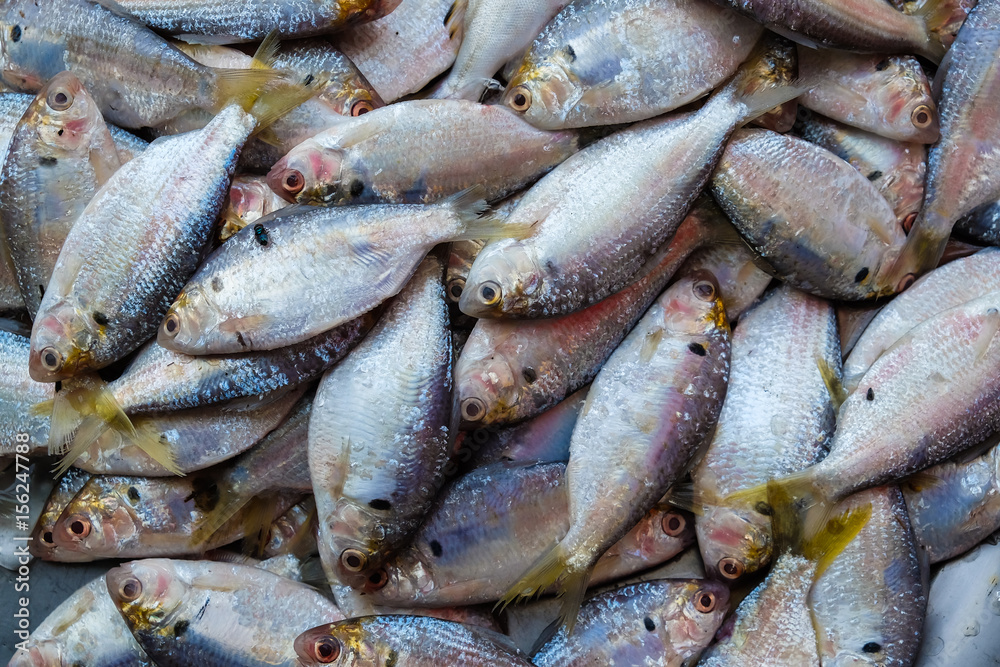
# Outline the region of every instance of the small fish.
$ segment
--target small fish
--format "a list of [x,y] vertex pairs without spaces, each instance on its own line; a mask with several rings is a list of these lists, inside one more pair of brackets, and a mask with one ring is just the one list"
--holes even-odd
[[124,564],[110,570],[105,577],[107,591],[137,641],[159,667],[236,664],[248,667],[297,667],[298,663],[293,645],[297,633],[303,628],[339,620],[344,617],[336,605],[311,587],[253,566],[218,562],[147,559]]
[[[536,38],[509,82],[502,102],[539,128],[556,129],[635,122],[666,113],[702,97],[731,77],[751,52],[762,33],[761,26],[737,15],[731,10],[709,3],[685,0],[662,3],[651,0],[625,0],[617,2],[598,0],[577,0],[561,11]],[[785,100],[776,100],[756,115]]]
[[219,241],[225,241],[249,224],[254,223],[260,218],[289,205],[285,200],[272,191],[268,185],[265,176],[240,175],[233,179],[227,200],[220,217],[221,228],[219,232]]
[[571,637],[563,628],[531,658],[537,667],[582,667],[586,665],[673,665],[694,664],[701,652],[712,640],[729,609],[729,591],[722,583],[709,580],[655,580],[622,587],[590,598],[583,604],[579,613],[575,631]]
[[33,411],[36,405],[52,400],[54,395],[53,385],[37,382],[30,377],[28,367],[30,340],[25,326],[14,321],[0,319],[0,417],[0,454],[14,454],[18,444],[28,445],[27,451],[19,453],[35,456],[48,454],[50,415],[42,411]]
[[295,639],[295,651],[303,667],[310,667],[327,664],[346,667],[350,665],[397,665],[409,667],[437,667],[443,664],[471,667],[530,667],[533,663],[512,645],[503,635],[480,628],[426,617],[395,615],[360,617],[307,630]]
[[92,474],[80,470],[70,469],[60,477],[48,498],[32,533],[32,539],[28,546],[31,554],[44,560],[63,562],[86,561],[91,559],[87,556],[56,546],[54,541],[53,532],[56,522],[65,509],[90,478]]
[[893,140],[926,144],[936,143],[940,135],[937,108],[926,76],[919,62],[912,56],[861,55],[829,50],[820,50],[799,46],[799,76],[810,82],[812,87],[799,98],[799,105],[830,118]]
[[290,553],[300,560],[319,554],[316,537],[316,509],[313,497],[309,497],[290,509],[284,514],[273,522],[268,533],[263,555],[265,559]]
[[706,246],[695,251],[677,271],[677,276],[688,276],[700,271],[706,271],[714,277],[718,285],[728,320],[731,324],[736,322],[758,298],[762,296],[772,279],[771,275],[757,267],[755,255],[742,243],[719,243]]

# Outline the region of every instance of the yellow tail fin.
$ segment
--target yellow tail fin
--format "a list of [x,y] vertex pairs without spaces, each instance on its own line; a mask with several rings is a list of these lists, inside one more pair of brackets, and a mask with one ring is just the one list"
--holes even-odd
[[559,623],[567,627],[567,634],[571,634],[576,622],[578,612],[584,597],[592,568],[581,571],[571,569],[567,566],[569,556],[560,542],[541,557],[501,599],[496,606],[502,609],[514,601],[526,599],[555,587],[557,596],[562,598]]

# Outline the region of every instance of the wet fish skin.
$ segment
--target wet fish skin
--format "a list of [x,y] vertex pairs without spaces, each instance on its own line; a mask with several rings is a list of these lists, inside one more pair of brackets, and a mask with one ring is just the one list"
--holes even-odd
[[226,241],[249,224],[254,223],[263,216],[286,207],[290,204],[273,192],[267,184],[266,177],[251,175],[240,175],[233,179],[227,200],[220,217],[219,241]]
[[453,14],[454,0],[402,0],[397,8],[387,16],[367,24],[360,25],[333,37],[333,42],[360,70],[387,104],[409,94],[418,92],[452,65],[459,50],[461,41],[460,33],[448,31],[448,17]]
[[[32,100],[32,95],[14,92],[0,93],[0,155],[6,157],[10,141],[13,135],[14,130]],[[23,309],[25,305],[21,295],[15,268],[6,243],[0,243],[0,310],[5,312]]]
[[1000,93],[1000,5],[997,0],[980,1],[970,13],[938,72],[934,87],[938,100],[942,138],[929,151],[927,184],[924,204],[893,270],[894,277],[901,281],[911,275],[918,276],[937,266],[953,227],[960,218],[980,206],[1000,199],[1000,139],[1000,110],[984,100],[995,100]]
[[570,0],[546,0],[540,3],[528,0],[512,3],[505,0],[468,0],[461,44],[455,63],[440,87],[434,93],[434,97],[478,101],[484,92],[494,84],[492,77],[506,63],[523,53],[551,19],[568,4]]
[[431,203],[475,185],[484,187],[483,199],[495,201],[525,187],[575,153],[579,147],[577,133],[569,131],[549,132],[535,128],[504,107],[478,104],[464,100],[413,100],[398,103],[341,124],[299,144],[273,166],[267,177],[270,188],[288,201],[325,206],[353,203]]
[[[35,556],[46,560],[62,562],[72,562],[78,558],[76,552],[56,547],[53,538],[53,530],[58,519],[66,507],[91,477],[90,473],[75,469],[71,469],[59,478],[48,498],[32,533],[32,539],[28,546],[30,552]],[[88,557],[80,560],[89,560]]]
[[920,644],[927,599],[918,547],[902,495],[897,487],[880,487],[858,493],[844,501],[835,511],[849,511],[871,505],[871,517],[854,540],[850,542],[816,581],[809,593],[809,606],[816,624],[820,660],[825,663],[904,667],[912,665]]
[[651,118],[700,98],[729,78],[749,55],[762,32],[760,26],[716,5],[685,0],[663,4],[648,0],[630,0],[612,3],[596,0],[571,3],[550,22],[532,44],[505,91],[503,103],[522,114],[531,123],[540,128],[555,129],[633,122]]
[[22,295],[31,317],[35,316],[67,233],[96,192],[121,165],[112,137],[94,101],[71,72],[62,72],[51,79],[40,91],[15,129],[0,175],[0,207],[7,244],[17,272]]
[[800,105],[835,120],[897,141],[933,144],[940,138],[940,130],[937,109],[928,80],[919,62],[912,56],[894,56],[854,54],[840,51],[822,50],[799,46],[799,76],[815,84],[799,98]]
[[589,664],[625,664],[680,665],[695,661],[701,652],[712,640],[729,608],[729,591],[721,582],[706,580],[655,580],[627,586],[589,598],[581,608],[576,628],[571,637],[562,629],[534,655],[532,660],[539,667],[582,667]]
[[141,648],[118,613],[108,593],[105,578],[101,576],[73,593],[46,617],[33,631],[24,648],[16,652],[7,667],[36,667],[40,665],[55,667],[70,667],[74,665],[87,665],[91,667],[156,667]]
[[942,562],[967,552],[1000,528],[1000,449],[996,445],[980,456],[968,461],[946,462],[928,469],[927,474],[936,480],[934,485],[911,481],[901,485],[917,540],[929,557],[932,564]]
[[28,359],[30,343],[25,326],[8,320],[0,320],[0,413],[2,417],[0,435],[0,454],[14,454],[19,432],[28,434],[29,455],[37,456],[47,454],[49,435],[49,414],[33,414],[32,409],[38,404],[52,399],[54,395],[54,385],[37,382],[30,377],[28,370]]
[[953,231],[956,236],[978,244],[994,246],[1000,245],[1000,204],[996,202],[990,202],[976,209],[957,223]]
[[[124,564],[110,570],[105,577],[107,590],[133,635],[160,667],[178,667],[195,664],[257,667],[298,666],[292,641],[301,627],[343,619],[343,615],[336,605],[309,586],[252,566],[208,561],[183,561],[163,559],[148,559]],[[202,613],[210,605],[211,613]]]
[[294,506],[272,523],[262,555],[266,558],[288,554],[293,554],[296,558],[303,560],[311,556],[318,556],[318,548],[316,538],[316,512],[315,503],[311,496]]
[[[479,218],[483,204],[474,190],[434,205],[385,205],[358,207],[283,209],[257,221],[267,235],[267,245],[262,245],[254,229],[245,229],[220,247],[200,267],[170,308],[157,339],[162,346],[187,354],[228,354],[293,345],[368,312],[401,289],[426,253],[436,244],[464,236],[479,236],[475,229],[486,229],[485,235],[498,234],[495,221]],[[177,331],[166,332],[165,325],[176,320]],[[256,284],[252,294],[243,288],[249,283]]]
[[455,411],[460,412],[465,426],[490,426],[517,422],[539,414],[592,380],[648,307],[659,296],[679,267],[692,252],[716,239],[728,226],[717,209],[709,204],[697,207],[679,226],[672,240],[652,256],[641,269],[635,281],[620,291],[582,310],[562,316],[533,320],[520,320],[484,318],[477,321],[456,364],[455,375]]
[[1000,289],[1000,249],[983,249],[974,255],[960,259],[936,269],[917,280],[911,287],[888,303],[867,326],[851,353],[844,362],[844,387],[850,392],[854,391],[873,363],[915,326],[947,310]]
[[162,140],[117,171],[84,209],[66,239],[34,323],[29,368],[33,377],[40,381],[56,381],[109,365],[140,346],[155,330],[170,303],[193,272],[208,241],[228,187],[239,151],[255,124],[254,118],[236,106],[229,106],[201,131]]
[[324,664],[340,666],[369,664],[382,665],[394,663],[411,667],[432,667],[443,664],[477,666],[528,667],[532,662],[513,648],[497,644],[494,640],[504,641],[504,636],[471,626],[420,616],[393,615],[360,617],[307,630],[295,639],[295,650],[303,667]]
[[687,276],[699,271],[707,271],[714,277],[718,285],[728,320],[731,324],[737,322],[743,314],[765,291],[772,279],[771,275],[757,267],[755,255],[742,243],[726,243],[709,245],[696,250],[678,270],[677,276]]
[[463,312],[477,318],[542,318],[572,313],[616,293],[635,280],[645,262],[670,239],[701,192],[731,132],[750,119],[794,95],[794,47],[777,37],[765,40],[727,85],[719,90],[695,113],[659,118],[629,127],[593,144],[566,160],[527,192],[507,222],[533,224],[533,234],[524,240],[505,239],[490,244],[476,257],[459,305]]
[[923,145],[915,143],[902,143],[860,130],[811,114],[798,124],[799,136],[830,151],[853,166],[874,184],[892,206],[901,225],[906,229],[912,225],[920,209],[924,194],[927,150]]
[[[711,192],[752,248],[772,267],[777,276],[798,288],[829,299],[857,300],[892,294],[904,287],[892,277],[894,260],[907,240],[891,206],[870,181],[848,164],[826,150],[798,138],[759,129],[738,130],[728,144],[712,178]],[[803,187],[798,175],[806,172],[814,175],[809,187]],[[803,226],[802,220],[810,220],[809,227]]]
[[734,492],[766,483],[770,479],[803,470],[823,458],[835,429],[835,409],[817,362],[822,361],[839,378],[841,357],[834,308],[826,301],[784,285],[770,291],[743,318],[732,337],[732,360],[726,398],[712,441],[693,474],[695,501],[703,510],[695,519],[698,541],[707,572],[732,580],[762,568],[771,560],[774,546],[771,528],[771,509],[764,503],[730,497]]
[[169,3],[162,0],[116,0],[116,6],[150,27],[168,33],[177,34],[190,41],[206,41],[210,43],[235,43],[261,40],[274,30],[283,38],[314,36],[384,17],[399,5],[399,0],[336,0],[332,2],[321,2],[317,0],[285,0],[275,3],[258,0],[251,2],[205,2],[201,0],[180,0]]
[[317,508],[319,540],[323,565],[330,580],[351,583],[365,577],[413,534],[443,483],[454,437],[451,426],[452,346],[440,262],[432,256],[424,261],[363,342],[324,376],[318,389],[308,431],[308,458]]

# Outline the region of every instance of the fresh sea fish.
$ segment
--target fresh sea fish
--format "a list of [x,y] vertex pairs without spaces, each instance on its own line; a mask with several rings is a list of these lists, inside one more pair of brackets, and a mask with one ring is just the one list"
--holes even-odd
[[743,243],[722,243],[705,246],[694,252],[677,271],[678,276],[690,275],[700,271],[707,271],[716,279],[728,320],[731,324],[736,322],[749,307],[762,295],[772,279],[770,275],[756,266],[756,257]]
[[938,140],[940,133],[937,111],[928,80],[916,58],[909,56],[862,55],[799,46],[799,77],[810,81],[811,87],[798,100],[801,106],[843,123],[898,141],[931,144]]
[[79,470],[71,469],[59,478],[48,498],[32,533],[32,541],[27,545],[32,555],[47,560],[63,562],[85,561],[90,560],[88,556],[56,546],[54,540],[53,532],[57,521],[65,509],[90,478],[92,474]]
[[844,125],[812,114],[804,114],[797,128],[801,137],[828,150],[853,166],[878,189],[894,209],[897,219],[905,230],[910,230],[923,201],[927,151],[923,145],[915,143],[902,143]]
[[684,472],[699,445],[716,422],[725,394],[729,368],[730,331],[716,286],[709,278],[698,276],[680,280],[667,289],[608,360],[593,383],[573,433],[567,475],[571,525],[565,537],[537,561],[508,592],[504,600],[528,596],[555,583],[564,596],[561,618],[571,629],[591,571],[600,556],[648,511]]
[[[890,204],[866,177],[830,152],[801,139],[760,129],[739,130],[728,143],[712,178],[711,188],[713,195],[753,249],[770,265],[776,275],[798,288],[828,298],[854,300],[892,294],[913,284],[911,275],[901,283],[892,282],[893,260],[907,239]],[[803,172],[813,175],[807,184],[800,181]]]
[[224,242],[249,224],[254,223],[260,218],[290,205],[286,201],[269,188],[265,176],[241,175],[233,179],[226,202],[220,217],[219,239]]
[[[476,257],[488,241],[481,239],[454,241],[450,246],[450,251],[445,276],[446,293],[450,301],[457,304],[461,297],[471,267]],[[522,191],[506,198],[494,206],[493,215],[498,218],[506,219],[519,203],[525,191]]]
[[300,559],[319,554],[316,539],[316,509],[313,497],[309,497],[290,509],[272,523],[262,555],[267,558],[291,553]]
[[[32,95],[10,92],[0,93],[0,154],[5,158],[15,128],[32,100]],[[25,305],[21,296],[15,268],[6,242],[0,242],[0,312],[4,312],[23,309]]]
[[695,521],[700,549],[708,572],[732,580],[762,568],[771,560],[773,545],[771,530],[772,509],[763,501],[729,499],[732,493],[766,483],[769,479],[800,471],[824,457],[835,427],[835,410],[819,363],[839,379],[841,355],[833,307],[826,301],[783,285],[771,291],[743,317],[732,338],[732,363],[726,396],[712,442],[692,474],[695,502],[701,509]]
[[537,667],[583,667],[587,665],[647,665],[666,666],[694,664],[701,652],[711,641],[729,609],[729,591],[722,583],[708,580],[657,580],[626,586],[590,598],[581,607],[575,631],[571,637],[562,629],[531,658]]
[[[625,0],[611,3],[603,0],[577,0],[560,12],[534,41],[508,85],[503,102],[539,128],[553,129],[634,122],[657,116],[698,99],[733,75],[750,53],[762,32],[760,26],[712,3],[688,0],[663,3],[652,0]],[[758,113],[786,100],[776,100]]]
[[[388,205],[342,208],[283,209],[257,221],[253,229],[245,229],[215,251],[194,275],[169,310],[156,340],[165,347],[188,354],[222,354],[278,348],[300,342],[370,311],[402,288],[426,253],[437,243],[464,237],[480,238],[509,232],[511,226],[478,217],[484,206],[477,190],[471,190],[434,205]],[[243,288],[250,283],[256,286],[252,292]]]
[[503,0],[463,0],[467,5],[464,15],[461,46],[453,66],[441,85],[434,93],[434,97],[478,101],[486,89],[500,85],[493,81],[494,74],[507,62],[520,56],[553,17],[568,4],[570,0],[523,0],[513,3]]
[[343,615],[336,605],[311,587],[252,566],[219,562],[149,559],[124,564],[110,570],[105,577],[108,592],[135,638],[159,667],[179,667],[198,664],[237,665],[248,667],[294,667],[298,665],[292,643],[300,629],[342,619]]
[[450,67],[458,53],[461,41],[461,33],[448,29],[450,19],[461,23],[461,15],[456,12],[455,0],[402,0],[396,9],[385,17],[341,33],[333,38],[334,45],[354,63],[386,103],[391,103],[402,97],[421,90],[432,80]]
[[72,73],[62,72],[49,81],[38,94],[15,129],[0,175],[0,215],[29,316],[35,316],[63,243],[70,228],[96,192],[122,164],[109,131],[95,103]]
[[731,234],[731,228],[711,202],[698,206],[681,224],[670,243],[661,248],[641,269],[636,281],[622,290],[589,307],[571,314],[535,320],[483,319],[477,320],[455,368],[456,408],[466,425],[486,426],[517,422],[539,414],[592,380],[605,362],[650,305],[662,292],[681,264],[696,249]]
[[910,274],[919,275],[937,266],[952,230],[958,220],[981,205],[1000,199],[1000,114],[995,104],[987,102],[1000,95],[1000,0],[981,0],[969,15],[938,72],[935,84],[940,115],[941,139],[929,150],[928,173],[924,203],[892,272],[898,280]]
[[509,643],[504,636],[481,628],[427,617],[393,615],[360,617],[307,630],[295,639],[295,650],[303,667],[325,664],[340,666],[357,665],[405,665],[409,667],[436,667],[443,664],[471,667],[529,667],[533,663]]
[[573,312],[616,293],[635,280],[645,262],[672,237],[709,178],[711,168],[720,156],[727,137],[743,123],[799,92],[790,82],[794,72],[794,48],[776,37],[765,41],[736,76],[695,113],[657,119],[630,127],[583,149],[551,172],[527,192],[506,222],[533,224],[532,235],[525,240],[503,240],[487,245],[475,260],[460,302],[461,311],[475,317],[550,317]]
[[995,201],[983,205],[976,209],[957,223],[953,230],[955,235],[975,243],[994,246],[1000,245],[1000,202]]
[[436,258],[428,257],[362,343],[324,377],[318,389],[308,431],[308,457],[318,514],[319,543],[324,567],[331,581],[350,582],[366,576],[413,534],[443,481],[454,433],[450,432],[452,353],[447,307],[441,282],[443,268]]
[[49,437],[49,414],[36,413],[32,410],[37,404],[53,399],[53,385],[37,382],[30,377],[28,370],[28,359],[30,343],[25,325],[9,320],[0,320],[0,417],[0,454],[14,454],[17,443],[25,444],[23,434],[27,434],[28,455],[38,456],[47,453]]
[[0,75],[6,83],[22,91],[35,93],[52,77],[65,69],[75,74],[96,102],[107,121],[128,128],[155,127],[187,113],[209,112],[218,113],[231,102],[243,100],[277,75],[266,69],[244,70],[217,70],[198,64],[143,25],[99,4],[85,0],[49,0],[37,4],[30,0],[7,0],[0,9]]

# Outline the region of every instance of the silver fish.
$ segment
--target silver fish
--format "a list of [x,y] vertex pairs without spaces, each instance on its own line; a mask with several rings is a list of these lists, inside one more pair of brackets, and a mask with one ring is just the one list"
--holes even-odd
[[0,435],[0,454],[13,454],[21,444],[21,454],[36,455],[47,453],[49,437],[49,415],[44,413],[37,414],[32,410],[38,404],[52,399],[54,395],[53,385],[36,382],[29,376],[28,363],[30,343],[25,326],[8,320],[0,320],[0,413],[2,417]]

